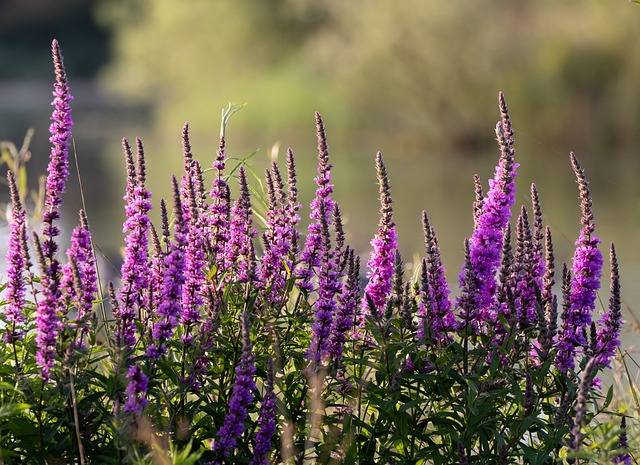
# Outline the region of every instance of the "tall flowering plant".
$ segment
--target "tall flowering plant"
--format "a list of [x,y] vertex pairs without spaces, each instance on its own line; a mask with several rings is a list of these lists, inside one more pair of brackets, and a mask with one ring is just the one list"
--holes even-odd
[[187,123],[182,130],[183,174],[172,178],[172,209],[160,199],[161,225],[151,222],[152,197],[146,186],[144,144],[123,142],[127,175],[122,276],[102,293],[87,212],[83,212],[63,255],[58,226],[67,172],[67,152],[71,135],[70,96],[58,43],[53,41],[56,80],[51,152],[42,232],[34,231],[11,170],[6,174],[11,198],[6,280],[1,308],[0,379],[0,462],[13,464],[96,463],[270,464],[317,463],[552,464],[586,461],[631,463],[637,420],[612,423],[602,411],[612,410],[613,390],[603,393],[598,376],[617,356],[622,325],[620,277],[616,247],[609,246],[610,298],[596,319],[603,261],[586,174],[573,153],[569,156],[580,190],[582,224],[571,267],[564,263],[557,277],[551,228],[544,225],[540,195],[532,185],[530,205],[523,205],[512,220],[516,200],[514,135],[504,95],[499,94],[500,121],[495,129],[501,156],[487,190],[474,177],[473,230],[464,243],[465,256],[455,300],[436,233],[425,211],[421,218],[426,250],[411,274],[402,261],[393,217],[390,175],[380,152],[373,161],[380,194],[380,219],[365,268],[360,266],[362,252],[349,246],[340,207],[335,200],[324,122],[317,113],[318,172],[308,231],[302,231],[293,150],[287,150],[285,181],[275,161],[265,171],[264,219],[253,213],[259,200],[247,166],[229,167],[223,129],[210,180],[192,151]]

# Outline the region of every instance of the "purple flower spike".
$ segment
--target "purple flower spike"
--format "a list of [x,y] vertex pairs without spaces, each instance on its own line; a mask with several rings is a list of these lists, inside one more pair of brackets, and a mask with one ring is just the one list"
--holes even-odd
[[336,317],[333,322],[329,344],[329,352],[333,358],[334,364],[339,364],[343,353],[343,347],[349,332],[354,326],[354,317],[359,301],[359,278],[360,264],[359,257],[355,257],[354,251],[348,247],[347,255],[346,282],[343,290],[338,299],[338,307]]
[[[478,310],[483,314],[488,312],[494,300],[496,285],[496,272],[500,265],[500,255],[504,229],[511,216],[511,208],[515,202],[515,185],[514,181],[518,164],[514,162],[513,132],[504,96],[500,91],[499,101],[502,120],[496,125],[496,133],[501,152],[499,164],[496,168],[493,180],[489,180],[489,189],[476,220],[477,225],[469,242],[470,246],[471,269],[473,273],[474,286],[478,294],[477,299]],[[460,276],[460,286],[463,287],[465,278],[463,272]]]
[[249,465],[268,465],[272,462],[266,457],[271,450],[271,442],[276,430],[276,397],[274,391],[274,369],[272,357],[268,359],[267,380],[258,423],[259,425],[255,438],[255,445],[253,451],[253,458]]
[[478,220],[482,212],[484,199],[483,191],[481,181],[478,175],[474,174],[474,187],[475,199],[473,205],[474,229],[477,229],[478,225]]
[[308,354],[310,362],[321,363],[330,353],[329,339],[334,318],[337,308],[335,296],[340,293],[342,288],[336,262],[336,258],[332,250],[328,227],[324,210],[325,204],[320,203],[320,218],[322,229],[322,243],[320,251],[320,265],[318,285],[318,299],[314,305],[314,321],[312,327],[313,332]]
[[450,333],[458,329],[455,317],[451,310],[451,302],[449,298],[450,293],[443,268],[436,234],[434,229],[429,223],[427,214],[424,210],[422,214],[423,230],[427,257],[423,263],[424,273],[423,282],[422,287],[427,285],[428,289],[423,289],[421,294],[426,318],[425,325],[421,325],[418,332],[418,337],[424,336],[424,327],[429,328],[433,337],[441,343],[446,344],[450,339]]
[[536,185],[532,183],[531,188],[532,205],[533,217],[533,234],[532,239],[533,249],[532,253],[533,275],[539,288],[542,289],[542,278],[545,272],[544,248],[545,228],[543,223],[542,212],[540,204],[539,197]]
[[617,258],[613,242],[610,248],[610,297],[608,310],[603,316],[598,323],[599,327],[597,335],[597,351],[598,363],[602,366],[610,367],[610,360],[615,354],[616,348],[620,346],[620,332],[622,324],[620,288],[620,282]]
[[286,154],[287,176],[287,185],[288,191],[286,213],[287,236],[290,241],[290,257],[287,262],[290,269],[293,269],[294,262],[298,254],[298,242],[300,234],[296,228],[300,220],[298,212],[302,207],[298,200],[298,195],[295,160],[293,152],[289,147]]
[[174,175],[172,181],[175,219],[175,230],[174,241],[169,245],[170,249],[164,260],[164,273],[159,304],[155,315],[159,318],[152,327],[152,335],[154,342],[147,350],[147,356],[156,360],[166,353],[165,342],[173,337],[174,331],[181,318],[182,287],[185,282],[185,260],[184,251],[187,245],[187,230],[182,213],[182,205],[180,200],[178,183]]
[[127,349],[131,349],[136,341],[135,330],[135,320],[139,309],[146,307],[149,286],[148,269],[148,247],[150,222],[148,214],[152,206],[150,201],[151,195],[144,185],[144,160],[142,143],[137,139],[138,165],[137,171],[133,158],[131,148],[127,140],[123,139],[123,145],[127,167],[127,185],[124,199],[126,203],[125,210],[127,218],[123,225],[123,232],[127,233],[124,260],[121,271],[122,279],[122,288],[120,292],[120,298],[122,305],[114,315],[116,322],[118,343],[123,345]]
[[43,215],[44,228],[43,233],[46,239],[42,244],[43,251],[48,261],[52,262],[58,249],[55,239],[60,233],[58,226],[54,225],[54,221],[60,219],[59,209],[62,204],[62,196],[66,189],[66,183],[68,176],[68,151],[70,144],[73,122],[71,118],[71,112],[70,101],[74,99],[70,94],[62,55],[57,40],[52,41],[52,51],[56,80],[53,93],[54,97],[52,103],[54,110],[51,117],[52,123],[49,129],[51,136],[49,140],[52,144],[50,159],[47,170],[45,202],[45,211]]
[[578,181],[580,192],[582,216],[582,227],[579,238],[576,242],[576,248],[573,258],[573,277],[571,284],[568,309],[563,316],[564,321],[562,334],[558,335],[559,346],[556,364],[562,372],[574,368],[576,354],[588,344],[583,332],[590,326],[592,319],[591,314],[595,307],[596,293],[599,288],[603,262],[602,254],[597,247],[600,241],[594,234],[595,226],[593,219],[592,205],[587,182],[584,172],[574,154],[570,154],[572,166]]
[[324,124],[321,116],[317,111],[315,114],[317,131],[318,147],[318,175],[315,179],[317,187],[315,197],[310,206],[312,210],[310,214],[311,222],[308,228],[308,233],[302,258],[302,263],[297,275],[300,279],[298,283],[301,289],[311,291],[313,287],[311,280],[315,271],[321,264],[320,256],[322,247],[322,221],[326,222],[329,227],[332,223],[331,215],[334,210],[334,202],[331,196],[333,189],[331,173],[332,166],[329,162],[329,157]]
[[[73,230],[71,237],[71,246],[67,251],[68,263],[63,268],[62,286],[71,301],[75,303],[77,311],[76,322],[81,325],[92,311],[93,301],[98,291],[96,265],[86,213],[80,209],[80,219],[81,225]],[[78,329],[79,337],[77,344],[82,348],[84,337],[88,334],[89,328],[84,325]],[[74,262],[80,285],[76,286],[72,263]],[[80,296],[76,291],[77,286],[81,291]]]
[[[216,176],[212,183],[212,187],[209,194],[212,200],[210,207],[209,223],[211,242],[211,251],[214,258],[221,254],[228,239],[228,233],[230,198],[229,186],[224,179],[223,174],[225,167],[225,160],[226,158],[224,137],[221,137],[220,143],[213,166]],[[219,266],[224,263],[218,260]]]
[[475,335],[479,334],[481,327],[481,321],[478,303],[479,295],[476,286],[477,285],[471,263],[469,239],[465,238],[464,243],[464,260],[463,271],[460,277],[460,283],[461,295],[457,301],[457,305],[460,309],[460,316],[462,320],[460,328],[468,334]]
[[[618,449],[627,450],[629,446],[628,445],[628,439],[626,429],[627,429],[626,422],[626,417],[623,416],[621,420],[620,429],[620,433],[618,443]],[[626,465],[632,465],[631,456],[628,452],[624,452],[624,453],[617,455],[612,459],[612,463],[620,463]]]
[[148,377],[145,375],[140,367],[136,365],[130,366],[126,377],[129,381],[125,392],[127,399],[124,407],[124,411],[139,415],[141,414],[143,409],[148,405],[148,399],[147,401],[146,396],[148,385]]
[[[381,217],[378,232],[371,242],[373,248],[367,266],[369,270],[368,275],[369,279],[364,291],[365,295],[362,301],[359,313],[357,317],[358,323],[361,328],[365,325],[366,318],[372,310],[380,315],[384,310],[392,290],[394,270],[394,259],[397,246],[397,235],[393,219],[392,202],[386,168],[381,154],[379,151],[376,156],[376,168],[379,185],[381,208]],[[369,308],[369,299],[373,305],[373,309]]]
[[287,271],[286,265],[290,259],[291,243],[289,236],[290,230],[287,225],[284,201],[284,192],[280,173],[277,164],[273,161],[271,170],[265,170],[266,179],[268,206],[266,223],[267,229],[263,235],[264,250],[259,269],[259,277],[260,285],[268,301],[275,303],[282,301],[282,292],[285,286]]
[[[182,292],[182,310],[181,323],[185,325],[197,325],[201,320],[200,308],[204,302],[203,296],[206,292],[206,235],[205,220],[202,209],[203,204],[200,200],[200,181],[197,173],[199,164],[193,159],[189,138],[189,124],[185,123],[182,134],[184,167],[185,172],[182,176],[180,193],[182,198],[182,208],[183,220],[187,226],[187,243],[185,251],[185,282]],[[190,337],[185,336],[184,341],[189,341]],[[162,267],[156,262],[158,270]]]
[[535,252],[533,247],[531,231],[526,208],[522,206],[521,213],[518,218],[517,223],[516,250],[514,255],[513,274],[511,281],[512,288],[516,297],[516,306],[518,323],[521,329],[531,326],[535,321],[537,316],[536,311],[536,302],[538,263],[534,263],[534,258]]
[[48,267],[41,242],[38,235],[34,233],[34,243],[41,274],[42,294],[37,304],[36,319],[37,332],[36,339],[37,347],[36,362],[40,369],[40,373],[45,383],[51,379],[51,370],[55,364],[57,340],[61,327],[61,323],[58,316],[58,312],[64,312],[62,305],[59,270],[52,271],[53,265],[58,263],[56,259],[52,264],[52,268]]
[[7,265],[7,275],[6,298],[9,303],[5,310],[8,325],[4,337],[5,342],[14,342],[22,338],[23,332],[20,327],[26,320],[23,310],[25,299],[26,288],[23,275],[27,268],[27,260],[23,253],[23,243],[26,239],[26,229],[25,212],[21,204],[14,174],[12,170],[8,170],[7,175],[12,205],[12,215],[9,224],[11,230],[9,238],[8,249],[6,257]]
[[242,335],[243,345],[241,362],[236,368],[236,378],[231,399],[229,403],[228,411],[225,417],[223,426],[219,429],[213,449],[223,456],[229,456],[236,447],[237,441],[242,434],[244,427],[244,423],[248,415],[247,410],[253,402],[254,397],[253,392],[256,388],[253,378],[255,374],[254,358],[250,336],[250,327],[249,316],[247,312],[242,312]]
[[231,212],[229,239],[225,246],[225,268],[236,267],[235,278],[237,282],[247,282],[250,276],[254,271],[250,269],[253,265],[251,254],[251,243],[253,238],[257,232],[253,227],[251,218],[252,210],[250,198],[250,194],[244,167],[240,167],[238,174],[240,189],[240,195],[233,205]]

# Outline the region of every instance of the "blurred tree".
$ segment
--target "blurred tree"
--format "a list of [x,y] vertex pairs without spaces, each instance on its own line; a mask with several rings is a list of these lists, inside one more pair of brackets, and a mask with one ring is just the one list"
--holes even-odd
[[106,85],[132,98],[155,102],[159,128],[175,128],[184,118],[211,127],[226,98],[252,104],[238,124],[246,129],[259,126],[262,132],[295,128],[317,108],[330,112],[333,125],[370,132],[386,131],[396,141],[418,151],[436,145],[468,151],[488,142],[486,127],[494,121],[494,99],[499,88],[505,91],[513,108],[518,108],[518,127],[561,143],[565,138],[603,146],[622,145],[632,142],[640,114],[640,88],[635,84],[640,71],[640,41],[636,40],[639,18],[628,10],[628,2],[607,3],[596,0],[484,2],[406,0],[400,3],[381,0],[322,1],[304,0],[249,0],[231,1],[111,0],[102,2],[98,16],[116,32],[115,61],[105,74]]

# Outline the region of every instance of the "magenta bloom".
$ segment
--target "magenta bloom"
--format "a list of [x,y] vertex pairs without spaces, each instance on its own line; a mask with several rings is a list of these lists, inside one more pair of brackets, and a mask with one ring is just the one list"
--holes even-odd
[[26,288],[23,275],[27,268],[27,259],[23,254],[23,242],[26,242],[26,229],[25,212],[21,204],[14,174],[10,168],[7,173],[12,203],[12,216],[9,222],[10,230],[8,249],[6,257],[7,271],[6,297],[8,304],[4,309],[8,325],[4,338],[5,342],[11,342],[22,338],[23,333],[20,327],[25,321],[24,309]]
[[169,252],[164,259],[164,272],[159,304],[155,314],[157,318],[152,329],[153,344],[147,349],[147,356],[156,360],[166,353],[166,341],[172,338],[176,327],[181,317],[182,287],[185,282],[185,258],[184,253],[187,237],[182,210],[177,179],[172,176],[173,188],[175,223],[175,230],[174,241],[169,244]]
[[[390,187],[382,155],[379,151],[376,156],[376,167],[380,189],[381,215],[378,232],[371,242],[373,249],[370,254],[370,259],[367,264],[369,271],[367,275],[369,280],[365,288],[360,310],[357,316],[357,321],[360,328],[364,327],[367,316],[373,312],[376,317],[384,312],[393,287],[394,265],[394,259],[397,246],[397,237],[391,204]],[[374,307],[370,308],[369,299]]]
[[302,257],[302,263],[297,275],[300,279],[298,284],[302,290],[310,291],[314,288],[311,281],[315,271],[321,264],[320,256],[322,248],[322,221],[330,226],[332,222],[331,214],[334,210],[334,202],[331,196],[333,189],[331,173],[332,166],[329,162],[329,156],[324,125],[320,114],[315,112],[318,144],[318,176],[314,179],[317,185],[315,197],[311,204],[310,223],[304,251]]
[[514,256],[513,269],[512,275],[509,280],[514,293],[517,315],[517,319],[521,329],[534,324],[537,318],[536,305],[536,294],[539,290],[539,262],[533,246],[531,231],[526,208],[522,206],[521,213],[517,220],[516,252]]
[[[500,92],[499,99],[502,120],[496,125],[496,133],[501,151],[501,156],[493,179],[489,181],[489,188],[481,209],[477,214],[476,227],[469,242],[471,267],[473,286],[477,295],[466,299],[475,301],[476,310],[483,319],[489,317],[496,292],[496,273],[500,266],[503,235],[504,229],[511,216],[511,208],[515,202],[515,185],[514,181],[518,164],[514,162],[513,133],[504,95]],[[469,287],[469,283],[464,283],[468,278],[464,272],[460,275],[460,288]]]
[[120,292],[120,298],[122,305],[114,315],[118,329],[118,337],[123,345],[128,349],[132,348],[136,341],[136,333],[135,321],[138,309],[145,308],[147,304],[147,295],[149,288],[149,263],[148,250],[150,221],[147,213],[153,208],[150,201],[151,195],[144,185],[143,152],[141,141],[137,140],[139,177],[137,176],[130,145],[124,138],[123,143],[128,172],[126,194],[124,198],[126,204],[125,209],[127,218],[123,225],[123,232],[127,233],[124,260],[121,270],[122,280],[122,288]]
[[[81,226],[74,229],[71,238],[71,247],[66,251],[69,262],[63,268],[62,286],[77,310],[76,324],[82,324],[92,310],[93,303],[98,291],[96,266],[88,223],[85,212],[80,210]],[[88,334],[89,328],[83,325],[78,330],[80,338],[77,342],[79,346],[83,346],[83,338]],[[77,271],[80,295],[76,292],[75,275]],[[76,270],[73,270],[74,265]]]
[[[181,323],[187,325],[197,325],[201,319],[200,308],[204,302],[203,296],[206,291],[206,279],[205,270],[207,266],[205,252],[207,243],[206,238],[206,228],[203,204],[201,200],[199,191],[201,187],[198,174],[198,163],[193,158],[189,138],[189,125],[185,122],[182,135],[183,144],[184,174],[182,175],[180,193],[182,200],[182,212],[183,220],[187,227],[187,237],[185,253],[185,282],[182,289],[182,310]],[[189,341],[190,336],[183,340]],[[157,277],[162,273],[156,273]],[[160,279],[156,281],[160,283]]]
[[255,443],[253,451],[253,458],[249,465],[269,465],[271,462],[267,459],[267,455],[271,449],[271,441],[276,431],[276,397],[274,391],[274,371],[272,359],[270,357],[268,366],[266,387],[262,403],[258,422],[259,426],[255,438]]
[[245,172],[244,167],[240,167],[238,173],[240,188],[240,195],[233,204],[231,212],[229,235],[229,239],[225,245],[225,268],[228,269],[234,266],[236,271],[234,279],[238,282],[248,282],[253,272],[253,252],[252,241],[257,231],[253,228],[251,218],[252,210],[250,198],[250,194]]
[[603,366],[610,367],[610,361],[615,355],[616,348],[620,346],[620,332],[622,324],[620,286],[617,257],[613,242],[610,248],[610,271],[611,275],[610,288],[610,297],[608,310],[602,317],[598,323],[597,344],[597,351],[598,363]]
[[[272,169],[266,171],[268,198],[267,229],[263,235],[264,253],[260,261],[258,270],[259,282],[268,301],[276,303],[282,300],[282,293],[288,275],[295,266],[295,260],[298,250],[297,244],[299,236],[296,227],[300,219],[297,213],[300,207],[297,198],[297,193],[293,152],[289,149],[287,153],[288,181],[289,196],[286,197],[279,169],[276,163],[272,162]],[[301,273],[305,274],[309,270],[299,269]]]
[[419,327],[417,336],[421,339],[425,334],[425,326],[429,330],[431,335],[441,343],[447,343],[450,339],[450,333],[455,331],[458,327],[449,297],[450,293],[446,279],[445,272],[442,262],[436,234],[434,228],[429,223],[427,215],[423,210],[423,227],[427,257],[423,262],[423,273],[420,312],[425,321]]
[[49,140],[52,144],[50,159],[47,170],[45,204],[45,211],[43,215],[43,221],[44,225],[43,234],[46,238],[42,245],[43,251],[47,259],[51,261],[58,249],[55,239],[60,233],[58,226],[54,225],[54,221],[60,219],[59,209],[62,204],[62,196],[66,189],[66,183],[68,176],[68,149],[70,145],[72,126],[70,101],[74,99],[70,93],[60,48],[56,39],[52,41],[52,51],[56,80],[53,93],[54,97],[52,104],[54,108],[51,118],[52,122],[49,129],[51,135]]
[[591,312],[595,309],[596,293],[600,286],[600,281],[603,262],[603,257],[597,246],[601,242],[594,234],[595,226],[593,219],[592,205],[586,178],[582,169],[575,155],[570,153],[571,162],[578,181],[580,190],[582,215],[582,227],[573,258],[573,275],[567,312],[563,315],[564,321],[562,333],[557,335],[557,346],[556,366],[563,372],[574,368],[576,354],[588,344],[582,332],[589,329],[592,319]]
[[313,332],[308,355],[311,362],[319,363],[330,354],[330,346],[329,341],[334,315],[337,310],[336,295],[340,293],[342,287],[329,236],[328,226],[325,219],[324,204],[321,204],[320,209],[322,228],[322,243],[320,251],[320,261],[318,287],[318,299],[314,305],[314,321],[312,327]]
[[348,249],[346,275],[347,279],[342,292],[338,298],[338,305],[335,317],[332,324],[330,340],[328,346],[328,351],[331,355],[335,364],[338,364],[342,357],[344,344],[347,338],[348,332],[354,328],[354,316],[360,299],[359,292],[359,278],[360,264],[359,257],[355,257],[352,249]]
[[125,392],[127,399],[124,407],[124,411],[140,415],[142,411],[148,404],[146,396],[148,385],[148,377],[143,372],[141,368],[137,365],[130,366],[126,377],[129,381]]
[[242,313],[242,337],[243,341],[242,356],[240,364],[236,368],[236,379],[223,426],[219,429],[214,446],[214,450],[227,457],[236,447],[237,441],[240,437],[244,428],[244,423],[248,415],[247,410],[253,402],[254,397],[253,392],[256,388],[253,378],[255,374],[254,356],[252,352],[252,347],[250,337],[250,330],[249,315],[245,312]]
[[212,183],[212,187],[209,194],[212,202],[209,208],[208,225],[211,242],[211,251],[214,258],[216,259],[221,271],[224,267],[224,262],[217,257],[222,254],[228,238],[230,195],[229,187],[223,176],[226,156],[224,138],[221,138],[220,143],[213,166],[216,176]]
[[[628,441],[626,422],[626,417],[622,416],[620,428],[621,430],[619,437],[618,444],[618,449],[626,450],[629,446]],[[625,465],[631,465],[632,463],[631,455],[627,452],[617,455],[612,459],[612,463],[619,463]]]
[[51,117],[52,123],[49,129],[51,135],[50,140],[52,144],[49,164],[47,170],[43,235],[46,240],[37,246],[42,255],[41,266],[42,270],[41,283],[43,288],[42,295],[38,302],[36,316],[38,333],[36,337],[38,348],[36,360],[41,369],[41,374],[46,382],[50,377],[50,371],[54,363],[56,343],[60,327],[58,312],[64,312],[61,303],[60,276],[61,268],[56,256],[58,246],[55,239],[60,233],[59,227],[54,222],[60,218],[59,208],[62,204],[62,196],[65,190],[68,176],[68,150],[70,143],[72,125],[70,102],[73,98],[69,91],[63,61],[58,42],[55,39],[52,43],[52,52],[56,78],[54,85],[54,99],[52,103],[54,110]]
[[[47,271],[43,250],[38,236],[34,234],[34,240],[41,269],[41,278],[42,292],[37,303],[36,320],[37,331],[36,338],[37,347],[36,362],[40,369],[40,373],[44,381],[49,381],[51,377],[51,370],[55,364],[57,340],[61,327],[61,323],[58,316],[58,312],[62,313],[65,310],[62,305],[58,264],[57,260],[53,261],[51,267]],[[50,276],[47,272],[52,273]]]

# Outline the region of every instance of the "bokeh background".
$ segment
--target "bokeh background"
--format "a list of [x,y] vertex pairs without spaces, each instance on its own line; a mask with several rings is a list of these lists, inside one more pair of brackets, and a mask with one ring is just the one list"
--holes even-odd
[[[29,128],[35,128],[29,172],[32,182],[46,167],[49,151],[48,132],[53,75],[49,46],[54,37],[61,43],[72,93],[75,144],[84,185],[86,205],[97,245],[116,263],[122,243],[124,167],[119,140],[139,136],[145,142],[149,177],[155,203],[169,195],[169,177],[181,169],[181,126],[190,121],[194,154],[206,167],[211,165],[219,137],[221,110],[231,102],[248,104],[231,119],[227,132],[228,154],[238,158],[258,150],[250,164],[259,177],[273,156],[292,146],[297,158],[305,218],[312,195],[316,159],[313,111],[320,111],[326,121],[337,199],[343,206],[349,243],[366,259],[378,219],[377,189],[373,161],[376,150],[383,152],[389,172],[402,254],[409,265],[422,254],[420,211],[427,210],[439,236],[451,284],[455,284],[462,260],[462,242],[472,231],[473,173],[479,173],[486,186],[499,154],[494,140],[498,90],[505,91],[513,122],[520,170],[518,204],[528,203],[530,182],[538,184],[545,218],[554,232],[558,263],[569,262],[580,225],[578,193],[568,156],[570,149],[577,153],[591,182],[597,228],[605,255],[610,241],[616,240],[623,278],[623,295],[631,308],[640,313],[640,183],[640,7],[624,0],[463,1],[311,0],[57,0],[0,0],[0,139],[20,143]],[[78,181],[72,176],[65,206],[65,217],[72,220],[79,205]]]

